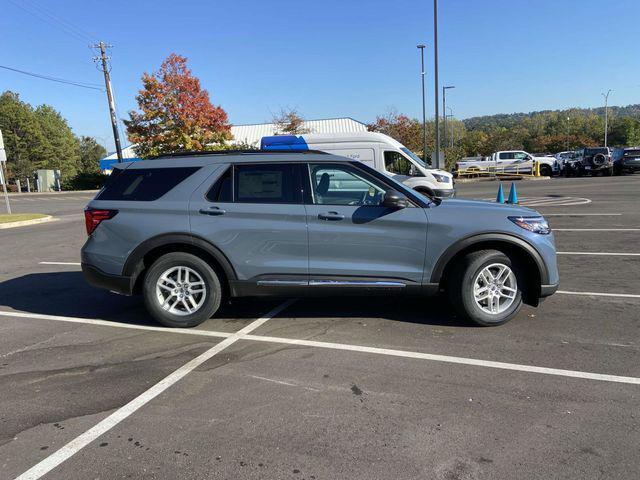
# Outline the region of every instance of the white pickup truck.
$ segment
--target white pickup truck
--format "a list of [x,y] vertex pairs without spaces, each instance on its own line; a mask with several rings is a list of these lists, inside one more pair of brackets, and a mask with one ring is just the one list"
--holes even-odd
[[552,157],[536,157],[524,151],[513,150],[496,152],[488,157],[483,157],[476,159],[463,159],[456,163],[456,171],[459,173],[465,172],[470,173],[475,171],[480,172],[491,171],[509,173],[531,173],[534,165],[534,161],[540,163],[540,172],[541,176],[551,176],[559,173],[559,168],[556,159]]

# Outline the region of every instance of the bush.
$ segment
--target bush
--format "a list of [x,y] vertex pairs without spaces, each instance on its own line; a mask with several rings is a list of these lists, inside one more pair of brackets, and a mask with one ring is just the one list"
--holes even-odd
[[94,190],[102,188],[102,187],[109,176],[101,173],[81,173],[73,177],[62,182],[62,190]]

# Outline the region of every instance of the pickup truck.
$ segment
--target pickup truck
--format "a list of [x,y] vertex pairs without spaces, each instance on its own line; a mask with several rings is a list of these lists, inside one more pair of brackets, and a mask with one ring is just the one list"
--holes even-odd
[[508,173],[531,173],[534,160],[540,164],[540,174],[543,176],[551,176],[559,172],[558,164],[555,158],[546,156],[542,157],[536,157],[524,151],[519,151],[514,150],[494,152],[491,156],[476,160],[470,160],[464,159],[456,163],[456,170],[458,173],[475,171],[480,172],[492,171]]

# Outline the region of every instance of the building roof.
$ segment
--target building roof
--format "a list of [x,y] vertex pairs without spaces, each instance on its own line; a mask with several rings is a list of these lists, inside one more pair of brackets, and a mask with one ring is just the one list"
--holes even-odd
[[[303,121],[302,128],[313,134],[367,132],[367,125],[349,117],[338,118]],[[235,125],[231,127],[231,132],[234,138],[233,143],[244,143],[258,147],[260,146],[261,137],[270,136],[280,133],[275,123],[266,123],[263,124]]]
[[[320,134],[366,132],[367,128],[366,124],[349,117],[335,118],[303,121],[302,128],[313,134]],[[259,148],[262,136],[271,136],[279,133],[275,123],[234,125],[231,128],[233,139],[231,143],[244,143]],[[138,157],[133,149],[135,145],[130,145],[122,150],[123,155],[123,159],[137,159]],[[104,161],[117,159],[117,155],[115,152],[102,159]]]

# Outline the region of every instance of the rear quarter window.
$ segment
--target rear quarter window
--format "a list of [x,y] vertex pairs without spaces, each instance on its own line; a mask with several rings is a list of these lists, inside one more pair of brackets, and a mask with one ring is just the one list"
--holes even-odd
[[110,178],[103,189],[96,198],[96,200],[127,201],[152,201],[160,198],[198,170],[200,167],[178,167],[174,168],[149,168],[127,169]]

